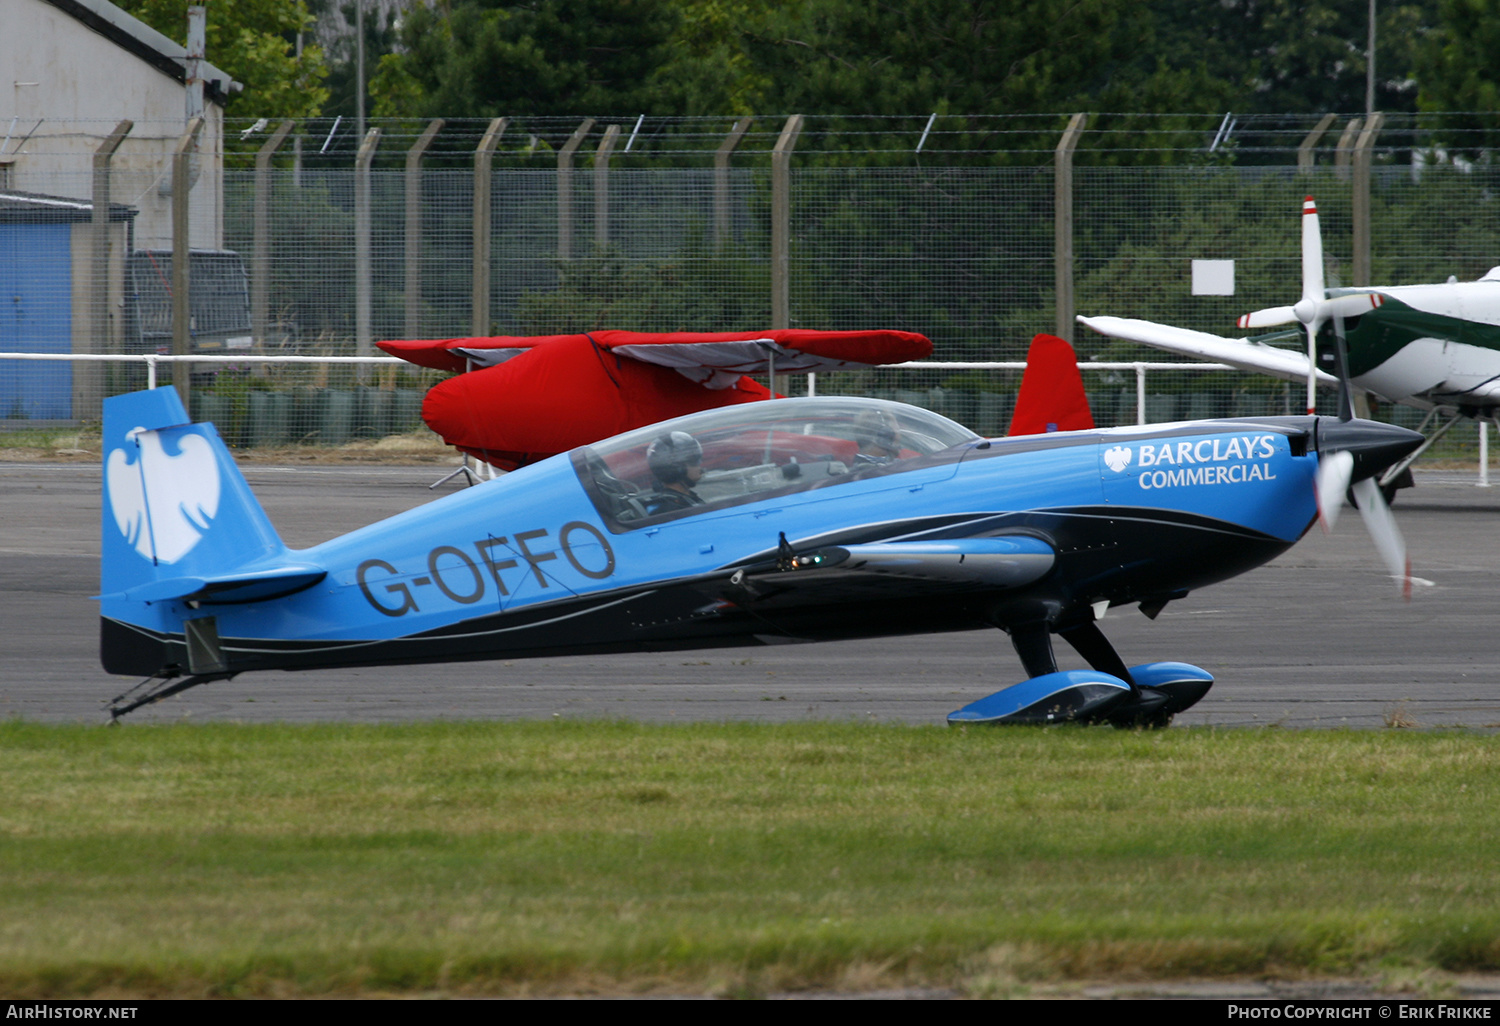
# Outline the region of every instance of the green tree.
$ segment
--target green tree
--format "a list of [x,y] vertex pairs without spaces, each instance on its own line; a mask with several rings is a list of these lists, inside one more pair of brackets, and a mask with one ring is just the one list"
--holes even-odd
[[556,334],[614,328],[648,331],[706,331],[760,328],[770,323],[769,274],[764,261],[713,252],[697,234],[685,241],[683,251],[674,258],[654,261],[624,260],[617,251],[607,250],[557,267],[559,283],[557,289],[528,291],[521,296],[516,309],[518,328],[524,334]]
[[[1286,113],[1359,112],[1365,110],[1369,0],[1228,0],[1202,4],[1155,2],[1149,4],[1152,41],[1149,53],[1172,62],[1198,60],[1218,78],[1225,109],[1248,113]],[[1420,44],[1437,20],[1438,0],[1380,0],[1377,10],[1376,81],[1375,108],[1386,111],[1415,111],[1418,95],[1412,77]]]
[[503,3],[498,0],[456,0],[452,5],[411,7],[400,29],[401,52],[383,55],[371,85],[375,113],[385,116],[470,117],[522,114],[543,115],[615,115],[681,112],[659,88],[658,72],[671,58],[669,43],[680,18],[676,7],[667,0],[532,0],[526,3]]
[[[806,113],[843,118],[836,128],[857,149],[865,146],[852,119],[867,116],[1056,114],[1080,110],[1165,114],[1358,112],[1364,109],[1369,0],[1219,0],[1201,5],[1172,0],[1070,0],[813,0],[453,0],[408,9],[394,51],[382,57],[372,86],[377,114],[432,116]],[[1382,0],[1378,10],[1376,107],[1388,111],[1416,110],[1418,70],[1435,66],[1428,40],[1442,23],[1451,42],[1448,60],[1465,76],[1487,65],[1485,43],[1499,0]],[[997,141],[976,134],[956,147],[995,151]]]
[[[1229,110],[1272,113],[1364,110],[1368,19],[1368,0],[1220,0],[1208,3],[1083,0],[1065,5],[1036,0],[806,0],[749,20],[742,36],[761,83],[760,109],[862,114],[895,112],[1020,113],[1085,109],[1166,112]],[[1411,77],[1419,44],[1436,20],[1437,0],[1382,1],[1378,11],[1376,106],[1385,110],[1413,110],[1417,100]],[[1491,9],[1495,0],[1444,0]]]
[[[359,20],[354,0],[337,3],[333,0],[304,0],[314,17],[320,20],[330,11],[337,8],[352,31],[331,43],[325,56],[327,67],[325,83],[329,96],[322,109],[323,116],[355,117],[357,109],[358,71],[357,67],[358,39],[354,29]],[[399,25],[405,13],[394,9],[383,11],[366,5],[363,17],[366,68],[367,112],[373,113],[374,108],[369,101],[369,80],[383,56],[393,52],[399,43]]]
[[[296,53],[295,35],[310,26],[312,18],[303,0],[220,0],[207,4],[206,57],[245,86],[243,92],[230,96],[225,109],[237,115],[274,118],[296,118],[316,116],[329,95],[323,85],[325,69],[321,48],[306,46],[300,55]],[[189,0],[116,0],[116,5],[172,39],[185,42]]]
[[1474,155],[1500,145],[1500,133],[1496,133],[1494,113],[1500,110],[1500,0],[1441,0],[1437,28],[1424,39],[1417,68],[1421,107],[1428,111],[1473,112],[1466,117],[1446,119],[1439,138],[1449,146]]
[[[935,127],[948,153],[1018,154],[1010,158],[988,156],[985,160],[1047,161],[1064,121],[1056,117],[999,124],[984,116],[1059,114],[1083,110],[1222,111],[1226,89],[1191,49],[1175,62],[1154,56],[1155,15],[1150,7],[1121,0],[1082,0],[1063,6],[1043,0],[892,0],[870,5],[852,0],[807,0],[771,10],[746,23],[739,40],[757,77],[739,84],[748,106],[767,111],[795,111],[840,117],[830,126],[850,149],[882,149],[878,126],[863,116],[939,114]],[[1156,132],[1174,127],[1163,122],[1150,127]]]
[[771,14],[745,31],[742,41],[763,76],[761,109],[850,114],[939,112],[962,114],[1032,113],[1076,108],[1076,99],[1095,78],[1097,65],[1109,57],[1110,41],[1125,5],[1115,0],[1083,0],[1063,7],[1045,0],[889,0],[875,5],[854,0],[815,0]]

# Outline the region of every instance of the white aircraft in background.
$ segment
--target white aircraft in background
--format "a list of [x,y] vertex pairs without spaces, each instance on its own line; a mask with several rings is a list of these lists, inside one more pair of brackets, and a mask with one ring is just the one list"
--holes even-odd
[[1275,347],[1270,340],[1286,341],[1287,331],[1239,340],[1135,319],[1105,316],[1076,318],[1082,324],[1102,334],[1290,380],[1308,382],[1308,413],[1315,411],[1315,384],[1336,389],[1337,342],[1343,338],[1349,379],[1357,392],[1429,411],[1419,429],[1426,437],[1424,445],[1380,475],[1380,485],[1387,490],[1410,483],[1409,465],[1462,418],[1496,422],[1500,403],[1500,267],[1493,268],[1478,281],[1389,287],[1326,288],[1322,242],[1317,209],[1311,196],[1305,198],[1302,219],[1302,296],[1295,305],[1264,309],[1240,317],[1239,328],[1259,328],[1300,323],[1306,335],[1307,354]]

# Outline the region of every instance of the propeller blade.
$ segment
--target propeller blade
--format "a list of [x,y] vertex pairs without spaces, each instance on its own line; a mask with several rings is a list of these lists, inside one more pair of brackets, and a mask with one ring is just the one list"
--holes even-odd
[[1346,450],[1320,455],[1315,481],[1318,518],[1325,532],[1331,532],[1343,507],[1345,495],[1350,486],[1354,465],[1353,455]]
[[1306,324],[1308,363],[1307,392],[1307,414],[1313,416],[1316,412],[1316,390],[1317,374],[1316,337],[1318,326],[1315,322]]
[[1336,375],[1338,379],[1338,416],[1341,421],[1348,422],[1353,419],[1353,411],[1348,370],[1347,351],[1347,343],[1343,318],[1335,315],[1333,321],[1335,340],[1335,355]]
[[1410,600],[1412,584],[1409,559],[1404,542],[1391,512],[1380,491],[1374,477],[1359,481],[1353,485],[1355,500],[1370,536],[1390,572],[1400,583],[1404,599]]
[[1242,316],[1237,320],[1238,327],[1244,329],[1274,326],[1299,322],[1293,306],[1283,306],[1259,310]]
[[1323,249],[1318,212],[1313,197],[1309,196],[1304,199],[1302,229],[1302,300],[1321,303],[1326,295]]
[[1323,309],[1325,315],[1337,318],[1351,318],[1360,316],[1381,305],[1384,297],[1377,293],[1362,293],[1335,297],[1324,302]]

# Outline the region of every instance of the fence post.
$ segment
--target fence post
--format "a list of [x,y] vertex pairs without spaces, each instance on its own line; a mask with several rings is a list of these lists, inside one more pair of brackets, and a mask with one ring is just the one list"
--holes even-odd
[[271,237],[269,219],[270,172],[272,159],[295,124],[293,120],[284,120],[258,151],[255,160],[254,198],[253,203],[253,258],[251,284],[252,337],[255,348],[263,350],[267,342],[269,314],[268,307],[269,280],[271,273]]
[[1299,174],[1310,174],[1315,166],[1315,147],[1321,138],[1336,120],[1337,114],[1329,113],[1323,116],[1317,124],[1304,138],[1298,148],[1297,165]]
[[1075,332],[1074,314],[1073,233],[1072,156],[1087,121],[1087,113],[1076,113],[1072,117],[1056,148],[1055,155],[1055,292],[1056,334],[1071,343]]
[[1146,412],[1146,365],[1142,362],[1138,362],[1133,365],[1136,373],[1137,395],[1137,425],[1143,425],[1147,423]]
[[803,115],[795,114],[789,117],[772,152],[772,233],[771,237],[772,329],[782,329],[790,327],[789,273],[790,223],[790,160],[804,123]]
[[753,118],[745,117],[735,122],[727,138],[716,150],[714,160],[714,246],[716,250],[724,247],[729,241],[731,232],[730,219],[730,195],[729,168],[732,154],[753,122]]
[[1363,118],[1353,118],[1346,126],[1341,134],[1336,148],[1335,161],[1335,172],[1340,181],[1349,182],[1349,169],[1351,154],[1360,131],[1364,123]]
[[[365,135],[356,156],[355,177],[356,338],[355,356],[365,357],[371,355],[372,343],[372,276],[370,186],[371,167],[381,132],[380,128],[371,128]],[[359,364],[356,371],[356,379],[363,382],[368,374],[367,365]]]
[[408,339],[418,337],[421,331],[422,249],[421,161],[432,140],[445,124],[444,119],[433,119],[407,152],[404,185],[405,190],[404,281],[404,334]]
[[595,220],[594,227],[594,239],[596,247],[601,249],[608,245],[609,237],[609,217],[608,174],[611,155],[620,133],[619,125],[609,125],[596,151],[593,171]]
[[471,295],[471,335],[478,337],[487,336],[490,331],[490,315],[492,232],[491,212],[492,160],[493,154],[508,124],[508,118],[495,118],[490,123],[475,152],[475,165],[473,185]]
[[[84,337],[84,352],[101,353],[110,351],[115,332],[111,330],[109,297],[111,277],[109,273],[110,243],[109,230],[111,210],[111,162],[116,149],[133,127],[133,121],[121,120],[94,153],[91,210],[91,285],[87,333]],[[86,361],[74,373],[73,416],[93,418],[99,415],[102,395],[103,366],[92,361]]]
[[572,225],[571,182],[573,154],[594,125],[594,119],[588,118],[574,132],[558,153],[557,162],[557,192],[558,258],[565,261],[571,259]]
[[1353,152],[1352,221],[1353,248],[1352,259],[1352,286],[1366,286],[1371,284],[1371,161],[1373,145],[1383,123],[1383,114],[1376,112],[1370,115],[1360,133]]
[[1489,466],[1488,424],[1483,421],[1478,421],[1479,441],[1479,476],[1476,486],[1483,487],[1490,487]]
[[[203,125],[203,117],[191,118],[174,149],[172,169],[172,222],[173,256],[172,266],[173,356],[186,356],[190,354],[191,343],[189,194],[192,175],[192,158],[198,135]],[[190,364],[174,364],[172,378],[184,408],[190,412]]]

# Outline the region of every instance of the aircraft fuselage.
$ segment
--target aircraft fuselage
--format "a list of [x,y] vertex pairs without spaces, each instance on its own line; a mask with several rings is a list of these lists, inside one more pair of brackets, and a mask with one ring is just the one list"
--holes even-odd
[[[1439,405],[1493,409],[1500,399],[1491,389],[1500,375],[1500,279],[1384,288],[1373,290],[1331,290],[1331,296],[1376,290],[1383,300],[1379,307],[1345,324],[1352,383],[1389,400],[1427,407]],[[1326,365],[1333,351],[1331,324],[1324,329],[1326,339],[1321,347]]]
[[[217,602],[212,594],[144,600],[106,587],[102,603],[104,664],[110,672],[163,676],[282,669],[686,648],[915,633],[1042,620],[1053,630],[1090,618],[1098,604],[1160,603],[1258,566],[1290,547],[1314,520],[1315,417],[1186,423],[964,442],[862,470],[834,461],[795,460],[798,478],[778,458],[717,473],[723,488],[770,474],[775,486],[669,515],[623,514],[601,490],[602,468],[587,448],[534,465],[293,555],[298,565],[323,571],[317,582],[269,599]],[[188,621],[217,647],[207,655],[190,651]],[[966,572],[965,558],[980,566],[980,550],[1004,571]],[[827,561],[794,568],[788,552]],[[1009,538],[1016,552],[988,551]]]

